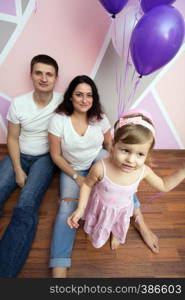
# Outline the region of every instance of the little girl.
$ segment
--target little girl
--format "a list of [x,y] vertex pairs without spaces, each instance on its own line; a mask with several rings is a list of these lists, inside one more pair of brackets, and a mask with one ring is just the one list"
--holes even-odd
[[150,114],[146,112],[143,114],[131,114],[128,112],[116,122],[114,129],[114,139],[110,156],[100,161],[93,165],[80,190],[80,197],[77,209],[73,213],[67,220],[68,224],[71,228],[79,226],[78,222],[80,218],[85,217],[85,223],[84,228],[85,232],[89,234],[93,246],[97,248],[102,247],[106,242],[112,232],[111,243],[111,249],[117,249],[120,243],[124,244],[130,222],[130,218],[133,213],[133,194],[137,192],[138,186],[141,180],[145,179],[150,185],[160,191],[166,192],[172,189],[180,183],[185,177],[185,164],[177,171],[171,175],[162,178],[155,174],[150,167],[145,164],[146,159],[149,152],[153,147],[155,142],[155,130],[152,123]]

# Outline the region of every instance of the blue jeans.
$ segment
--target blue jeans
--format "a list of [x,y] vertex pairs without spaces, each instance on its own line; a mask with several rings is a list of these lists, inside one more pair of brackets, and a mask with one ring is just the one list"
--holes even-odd
[[[49,267],[71,267],[71,255],[75,238],[76,232],[76,228],[70,228],[67,223],[67,219],[73,212],[77,207],[78,201],[77,201],[79,194],[79,187],[74,180],[70,178],[67,174],[61,172],[60,183],[61,202],[54,226],[53,236],[52,238],[50,258]],[[93,163],[102,158],[106,156],[105,150],[100,152],[96,159]],[[138,208],[140,205],[139,201],[134,194],[134,209]],[[82,176],[86,176],[89,170],[84,171],[78,171]],[[64,198],[71,198],[75,201],[65,201]]]
[[[56,169],[55,165],[52,161],[50,156],[47,152],[47,154],[35,156],[21,154],[20,159],[22,168],[27,175],[26,185],[22,189],[16,205],[13,210],[13,214],[10,222],[0,242],[0,278],[12,278],[17,276],[26,260],[30,250],[36,232],[38,220],[38,214],[37,212],[41,202]],[[15,176],[11,160],[9,156],[6,156],[4,160],[0,162],[0,209],[2,213],[4,203],[8,198],[12,191],[16,189],[17,185],[15,181]]]

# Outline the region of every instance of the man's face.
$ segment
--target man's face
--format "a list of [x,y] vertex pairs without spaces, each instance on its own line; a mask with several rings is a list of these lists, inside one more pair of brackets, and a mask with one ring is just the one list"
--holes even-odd
[[35,91],[40,92],[44,92],[49,93],[47,92],[52,92],[55,86],[57,79],[57,77],[56,72],[54,67],[50,65],[42,63],[36,63],[35,65],[34,63],[32,74],[31,72],[31,77]]

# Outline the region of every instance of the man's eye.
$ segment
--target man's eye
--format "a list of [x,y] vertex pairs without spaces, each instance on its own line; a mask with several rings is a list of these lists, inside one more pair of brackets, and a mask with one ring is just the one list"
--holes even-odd
[[51,73],[47,73],[47,76],[50,77],[55,76]]

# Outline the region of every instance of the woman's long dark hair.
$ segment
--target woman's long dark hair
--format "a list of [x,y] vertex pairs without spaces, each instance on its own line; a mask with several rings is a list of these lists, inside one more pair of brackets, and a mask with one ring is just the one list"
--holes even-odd
[[56,112],[59,113],[63,113],[69,116],[73,114],[74,109],[73,104],[71,100],[72,95],[75,89],[78,84],[85,83],[91,86],[92,91],[93,99],[92,107],[88,110],[87,115],[88,119],[91,120],[95,119],[100,120],[102,119],[103,110],[101,105],[97,88],[93,80],[89,77],[85,75],[79,75],[74,78],[70,83],[66,91],[65,91],[62,103],[57,107]]

